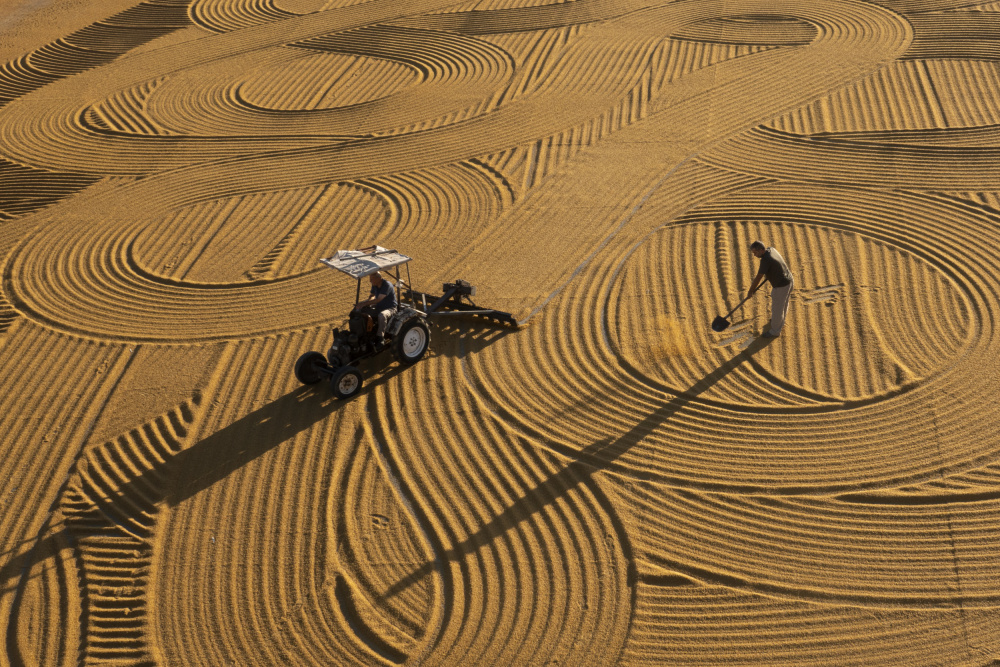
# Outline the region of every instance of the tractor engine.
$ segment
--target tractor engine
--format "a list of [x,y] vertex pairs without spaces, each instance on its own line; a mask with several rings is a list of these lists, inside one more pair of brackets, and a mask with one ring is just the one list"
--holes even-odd
[[334,330],[334,337],[333,342],[327,354],[327,359],[331,366],[344,366],[349,364],[352,359],[358,357],[365,346],[365,342],[361,336],[349,330],[339,330]]

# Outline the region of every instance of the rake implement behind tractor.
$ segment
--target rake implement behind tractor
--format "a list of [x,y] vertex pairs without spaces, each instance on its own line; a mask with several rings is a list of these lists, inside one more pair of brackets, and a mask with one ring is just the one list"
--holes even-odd
[[[401,296],[395,312],[387,322],[383,337],[379,337],[373,324],[377,312],[369,312],[370,306],[352,309],[346,328],[334,328],[332,344],[326,355],[313,351],[304,353],[295,364],[295,377],[304,384],[315,384],[326,378],[337,398],[348,398],[360,392],[364,378],[357,363],[389,349],[402,364],[410,365],[422,359],[430,345],[430,332],[426,317],[432,315],[463,314],[483,317],[499,323],[517,327],[517,322],[510,313],[480,307],[471,302],[471,297],[475,295],[475,287],[463,280],[444,284],[441,297],[412,290],[408,264],[412,259],[398,252],[375,245],[368,248],[338,251],[333,257],[319,259],[324,265],[357,279],[355,306],[361,301],[361,280],[377,272],[384,272],[394,279],[397,292]],[[406,266],[406,280],[402,277],[399,269]]]

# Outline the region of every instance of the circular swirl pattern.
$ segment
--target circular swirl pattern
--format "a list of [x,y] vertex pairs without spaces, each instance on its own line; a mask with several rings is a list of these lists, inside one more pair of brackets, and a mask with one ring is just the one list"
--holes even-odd
[[[789,342],[707,390],[701,397],[738,409],[759,410],[763,401],[743,372],[777,387],[768,394],[776,406],[800,406],[805,399],[824,410],[837,403],[843,406],[875,401],[911,388],[955,362],[979,331],[971,320],[971,307],[960,284],[949,279],[956,267],[940,266],[891,243],[861,235],[840,226],[831,210],[795,211],[792,218],[753,219],[754,212],[777,217],[782,213],[768,193],[749,193],[752,199],[738,197],[714,202],[708,210],[695,210],[651,236],[623,265],[618,283],[613,286],[607,330],[616,353],[636,376],[645,376],[652,387],[681,394],[725,360],[730,345],[748,346],[770,320],[766,289],[734,315],[732,327],[714,339],[699,334],[707,321],[702,304],[718,302],[737,304],[745,294],[726,288],[731,280],[755,273],[745,249],[756,238],[769,238],[798,269],[786,338]],[[913,321],[907,314],[926,310],[933,303],[936,317]],[[804,349],[816,361],[805,365],[799,356]],[[667,271],[659,269],[663,257],[673,258]],[[905,283],[887,280],[889,275],[906,276]],[[716,267],[727,267],[721,276]]]

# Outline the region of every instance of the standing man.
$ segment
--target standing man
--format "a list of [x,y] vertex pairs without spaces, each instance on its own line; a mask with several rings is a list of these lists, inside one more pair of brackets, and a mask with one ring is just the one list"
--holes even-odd
[[761,241],[757,240],[752,243],[750,247],[752,254],[760,260],[759,270],[748,291],[748,296],[753,294],[765,279],[771,283],[771,315],[770,328],[761,335],[773,339],[779,336],[785,320],[791,291],[793,286],[793,277],[785,261],[774,247],[765,247]]
[[379,271],[369,275],[371,285],[370,298],[357,304],[353,310],[358,311],[367,306],[371,306],[377,313],[377,338],[380,343],[383,339],[388,320],[395,314],[397,307],[394,287],[390,281],[384,279]]

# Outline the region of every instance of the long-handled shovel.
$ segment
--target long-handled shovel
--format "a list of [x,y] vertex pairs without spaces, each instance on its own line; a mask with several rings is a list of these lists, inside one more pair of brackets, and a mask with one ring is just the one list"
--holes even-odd
[[721,332],[728,328],[731,324],[728,319],[731,316],[750,298],[758,291],[756,289],[753,293],[749,294],[741,301],[725,316],[718,316],[712,321],[711,328],[716,332]]

